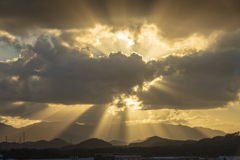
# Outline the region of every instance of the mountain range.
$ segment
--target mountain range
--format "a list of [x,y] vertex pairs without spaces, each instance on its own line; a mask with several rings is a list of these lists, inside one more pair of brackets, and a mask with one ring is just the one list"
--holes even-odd
[[9,142],[4,142],[0,143],[1,145],[1,149],[4,150],[16,149],[16,148],[20,149],[22,148],[35,149],[39,149],[56,148],[60,148],[70,145],[70,144],[63,140],[58,138],[48,141],[44,140],[42,140],[34,142],[29,142],[31,141],[22,143],[11,142],[13,143]]
[[146,147],[163,146],[181,146],[185,144],[192,144],[196,142],[195,140],[184,140],[186,141],[180,140],[173,140],[162,138],[157,136],[153,136],[153,137],[148,138],[144,141],[136,143],[131,143],[127,146],[130,147]]
[[[63,139],[67,142],[75,144],[79,143],[83,141],[95,137],[91,137],[92,133],[96,132],[96,126],[92,125],[81,125],[74,123],[71,124],[62,129],[62,123],[58,122],[43,122],[37,123],[24,127],[20,128],[15,128],[6,124],[0,123],[0,141],[6,141],[6,135],[8,142],[19,142],[20,139],[25,131],[25,142],[29,141],[36,142],[34,141],[44,140],[48,141],[57,138]],[[113,125],[107,134],[108,136],[107,138],[97,137],[98,138],[103,139],[107,141],[111,141],[111,144],[117,146],[122,145],[126,145],[132,142],[139,142],[144,141],[146,137],[150,137],[155,136],[162,137],[166,139],[183,140],[199,140],[205,138],[211,138],[217,136],[222,136],[226,134],[225,132],[218,130],[213,130],[208,128],[196,127],[192,128],[187,126],[182,125],[162,124],[153,124],[151,128],[159,129],[159,132],[154,132],[146,127],[148,125],[142,124],[135,125],[125,126],[125,130],[135,134],[127,136],[123,134],[116,134],[116,131],[112,131],[117,127]],[[140,135],[139,128],[146,128]]]
[[[69,155],[76,155],[80,157],[93,157],[96,153],[101,154],[118,154],[127,155],[132,154],[136,155],[164,157],[173,156],[199,156],[205,158],[212,158],[220,156],[240,156],[240,152],[239,148],[240,140],[239,132],[237,132],[232,134],[228,134],[224,136],[218,136],[211,138],[205,138],[198,141],[178,141],[154,136],[147,138],[143,141],[138,144],[129,144],[129,146],[122,146],[115,147],[108,142],[96,138],[92,138],[75,145],[67,143],[60,139],[56,139],[49,141],[43,141],[43,140],[36,142],[26,142],[18,145],[17,149],[3,148],[8,143],[8,147],[11,145],[16,145],[16,143],[3,142],[1,144],[2,148],[1,153],[7,158],[11,157],[14,158],[26,159],[33,158],[44,159],[56,158],[69,157]],[[32,144],[31,148],[27,149],[25,147],[30,144]],[[33,148],[39,148],[37,149],[31,149]]]
[[[166,139],[161,137],[155,136],[147,138],[144,141],[135,143],[131,143],[127,146],[126,144],[123,148],[129,148],[131,151],[131,148],[140,147],[175,147],[181,147],[181,149],[185,149],[208,148],[218,148],[220,149],[228,147],[230,148],[234,148],[238,147],[240,143],[240,139],[239,132],[232,134],[228,134],[224,136],[218,136],[211,138],[205,138],[198,141],[192,140],[176,140]],[[19,149],[27,148],[30,149],[50,149],[52,148],[64,150],[88,149],[105,148],[105,149],[115,147],[109,142],[107,142],[103,140],[95,138],[91,138],[91,139],[86,140],[74,145],[67,142],[61,139],[54,139],[50,141],[41,140],[36,142],[30,142],[18,143],[14,142],[10,143],[8,142],[4,142],[0,143],[1,148],[2,150]],[[112,143],[116,141],[111,141]],[[119,142],[116,143],[119,144]]]
[[71,144],[61,139],[57,138],[49,141],[42,140],[34,142],[27,142],[21,143],[11,142],[13,143],[8,142],[4,142],[0,143],[1,148],[2,150],[19,149],[27,148],[30,149],[49,149],[53,148],[57,149],[62,148],[66,150],[77,149],[84,149],[103,148],[109,148],[113,147],[113,145],[103,140],[95,138],[89,139],[78,144],[74,145]]

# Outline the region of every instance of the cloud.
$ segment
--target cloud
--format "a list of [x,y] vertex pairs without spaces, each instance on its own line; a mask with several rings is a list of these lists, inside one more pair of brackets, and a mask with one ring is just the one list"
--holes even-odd
[[0,44],[3,46],[7,45],[14,48],[18,51],[20,51],[22,47],[21,46],[18,39],[14,36],[10,35],[8,32],[2,31],[0,29]]
[[238,29],[231,32],[223,32],[218,35],[215,40],[215,43],[212,44],[211,48],[214,48],[215,50],[219,50],[240,49],[239,40],[240,42],[240,30],[238,27]]
[[[74,29],[79,28],[92,27],[97,23],[110,26],[124,27],[127,23],[137,19],[138,20],[146,20],[150,23],[156,24],[163,32],[166,37],[173,39],[179,37],[185,37],[197,32],[206,35],[210,34],[214,31],[219,30],[226,30],[230,31],[238,28],[240,23],[238,16],[240,11],[239,5],[239,1],[235,0],[227,1],[208,1],[194,2],[190,0],[183,0],[176,2],[172,0],[168,1],[162,0],[158,1],[154,0],[147,1],[143,0],[119,0],[115,1],[107,0],[97,0],[84,1],[72,0],[69,2],[54,0],[50,2],[44,0],[32,3],[28,0],[21,3],[15,0],[11,0],[9,1],[2,1],[0,5],[0,15],[1,22],[0,27],[5,30],[15,33],[22,34],[31,30],[35,30],[40,28],[59,29]],[[46,11],[43,14],[42,10]]]
[[[80,125],[89,124],[94,125],[104,123],[104,116],[115,116],[110,122],[114,124],[137,123],[161,123],[178,124],[235,130],[240,126],[237,122],[225,122],[203,114],[190,114],[191,110],[200,109],[206,114],[210,113],[209,109],[220,108],[225,108],[234,102],[239,103],[240,75],[240,18],[240,2],[236,0],[211,1],[173,0],[82,0],[71,0],[67,2],[63,0],[39,1],[24,0],[20,2],[15,0],[0,1],[0,122],[19,127],[42,121],[56,121],[60,119],[75,122]],[[60,118],[65,114],[70,117]]]
[[101,56],[108,52],[117,51],[121,50],[129,54],[134,51],[142,55],[147,59],[156,58],[160,58],[169,54],[175,53],[177,55],[182,56],[193,53],[197,51],[202,51],[208,49],[215,41],[215,39],[219,32],[215,32],[208,36],[203,35],[195,33],[190,35],[183,38],[172,39],[170,40],[166,37],[164,37],[162,32],[156,25],[147,23],[146,21],[141,22],[133,21],[128,25],[122,28],[116,27],[112,27],[105,25],[101,25],[99,24],[92,28],[79,29],[65,30],[59,30],[59,37],[65,46],[72,47],[77,46],[83,48],[90,49],[95,57]]
[[194,111],[179,110],[169,109],[161,109],[157,111],[153,110],[147,111],[147,115],[145,112],[145,116],[135,119],[130,119],[125,122],[128,124],[151,124],[149,125],[156,124],[165,124],[182,125],[186,125],[192,127],[200,127],[198,126],[205,127],[214,129],[218,129],[229,130],[230,127],[232,132],[236,131],[239,126],[239,124],[235,122],[223,121],[219,119],[217,119],[206,114],[205,115],[197,114],[192,115]]
[[16,117],[26,119],[30,117],[30,116],[47,108],[49,106],[46,104],[42,103],[24,102],[6,102],[2,101],[0,110],[1,112],[1,116],[9,117]]
[[[105,105],[113,105],[115,100],[119,100],[116,104],[118,108],[123,108],[129,105],[134,109],[160,109],[164,108],[181,109],[204,109],[224,107],[231,102],[239,101],[239,79],[240,67],[239,63],[240,58],[239,50],[228,50],[211,52],[205,51],[198,52],[180,57],[173,55],[157,60],[144,60],[142,56],[134,52],[130,55],[126,55],[121,52],[115,53],[111,53],[105,56],[95,58],[90,51],[78,46],[67,46],[62,43],[62,39],[55,35],[40,35],[35,44],[27,46],[21,53],[19,58],[0,63],[0,102],[17,102],[22,101],[30,104],[33,103],[84,104]],[[134,105],[131,97],[134,97]]]
[[27,126],[32,124],[42,122],[39,120],[35,120],[23,119],[17,116],[18,117],[4,116],[0,116],[0,122],[5,124],[13,126],[15,128],[19,128]]
[[191,117],[188,115],[192,112],[186,111],[182,111],[170,109],[162,109],[157,112],[153,111],[148,111],[148,115],[147,118],[134,119],[126,121],[126,123],[133,124],[144,123],[148,123],[152,124],[157,123],[171,124],[178,125],[187,125],[192,124],[196,126],[197,125],[196,121],[205,121],[207,116],[199,116]]
[[220,51],[216,53],[211,52],[199,54],[198,53],[182,57],[172,56],[167,57],[164,61],[165,67],[167,67],[169,75],[165,75],[162,80],[158,80],[147,89],[149,90],[140,90],[137,94],[144,107],[144,109],[158,109],[162,108],[185,109],[203,109],[223,107],[227,105],[230,102],[239,101],[239,91],[240,87],[239,80],[239,73],[240,67],[239,63],[240,57],[239,51],[235,50],[228,50],[226,51]]
[[92,57],[90,52],[81,50],[78,48],[69,48],[61,44],[56,37],[49,37],[41,35],[33,46],[28,46],[28,49],[23,50],[19,58],[12,61],[4,62],[0,62],[2,78],[0,82],[0,101],[20,101],[46,103],[83,104],[103,104],[110,103],[114,97],[120,94],[131,94],[133,87],[137,85],[141,86],[143,82],[153,79],[156,70],[153,66],[151,62],[145,62],[140,55],[134,53],[129,56],[121,53],[111,53],[107,56],[104,56],[97,59]]

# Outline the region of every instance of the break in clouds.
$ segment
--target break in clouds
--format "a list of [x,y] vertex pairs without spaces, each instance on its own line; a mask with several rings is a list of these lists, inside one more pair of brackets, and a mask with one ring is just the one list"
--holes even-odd
[[[219,2],[213,1],[169,1],[125,1],[125,7],[122,1],[103,1],[71,1],[72,3],[49,1],[33,1],[35,2],[9,0],[0,2],[0,30],[0,46],[13,48],[21,54],[15,59],[0,62],[0,99],[2,115],[6,115],[26,117],[47,107],[50,103],[67,105],[74,104],[89,104],[97,106],[108,105],[113,105],[119,108],[124,108],[126,104],[125,98],[131,98],[138,102],[140,109],[148,110],[168,108],[173,109],[207,109],[223,107],[230,103],[239,101],[239,91],[240,57],[239,42],[240,36],[239,25],[239,1],[223,1]],[[107,54],[95,46],[107,41],[109,46],[117,45],[105,37],[115,38],[115,33],[128,35],[120,38],[126,42],[125,46],[134,44],[133,50],[138,52],[128,53],[115,51]],[[153,57],[157,59],[144,58],[148,53],[140,46],[151,41],[163,47],[155,51]],[[108,26],[102,30],[86,30],[86,28],[93,28],[97,24]],[[55,28],[60,33],[48,34],[41,31],[46,30],[54,32]],[[168,55],[160,56],[164,47],[168,49]],[[80,40],[87,43],[85,47],[76,45]],[[194,42],[197,36],[201,41]],[[25,11],[31,9],[31,15]],[[140,40],[144,39],[148,38],[146,42]],[[34,36],[36,40],[30,40]]]

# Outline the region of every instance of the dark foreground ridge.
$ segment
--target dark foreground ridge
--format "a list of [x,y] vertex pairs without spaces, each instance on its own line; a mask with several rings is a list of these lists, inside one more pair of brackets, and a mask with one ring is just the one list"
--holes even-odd
[[78,144],[74,145],[71,144],[61,139],[59,139],[57,138],[50,141],[41,140],[36,142],[33,142],[17,143],[16,142],[12,143],[4,142],[0,143],[1,147],[2,150],[19,149],[49,149],[53,148],[57,149],[60,148],[64,150],[81,149],[85,149],[104,148],[110,148],[114,146],[110,143],[100,139],[95,138],[89,139]]
[[2,142],[0,145],[2,150],[19,149],[27,148],[28,149],[43,149],[56,148],[60,148],[70,145],[70,144],[63,140],[58,138],[57,138],[55,139],[54,139],[50,141],[41,140],[36,142],[30,142],[20,143],[12,142],[14,143],[6,142]]
[[[228,134],[224,136],[219,136],[212,138],[207,138],[197,141],[186,141],[180,145],[178,140],[176,146],[175,140],[168,140],[158,137],[151,137],[140,143],[141,145],[146,144],[150,145],[150,147],[131,147],[131,145],[128,146],[116,147],[105,141],[96,138],[90,139],[75,145],[69,145],[61,148],[49,149],[40,149],[42,150],[24,148],[20,149],[14,149],[2,151],[3,155],[7,158],[17,158],[21,159],[28,158],[66,158],[72,155],[76,155],[80,157],[86,157],[93,156],[97,153],[103,153],[120,154],[133,155],[156,156],[196,156],[207,157],[230,156],[240,156],[240,139],[239,132],[231,134]],[[162,142],[166,146],[156,146],[156,144],[161,144]],[[60,140],[54,140],[50,142],[58,142],[59,145]],[[154,139],[159,142],[153,143],[148,142],[154,142]],[[170,141],[168,145],[166,145],[166,141]],[[64,145],[64,142],[60,143]]]

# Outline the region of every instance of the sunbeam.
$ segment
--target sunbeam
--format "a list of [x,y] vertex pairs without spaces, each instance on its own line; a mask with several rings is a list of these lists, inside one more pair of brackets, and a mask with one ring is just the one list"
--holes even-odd
[[77,118],[78,118],[93,106],[91,105],[67,105],[51,104],[47,104],[50,106],[45,109],[39,112],[32,115],[30,116],[32,117],[41,119],[40,118],[44,121],[51,122],[55,122],[61,120],[61,125],[60,125],[56,127],[55,125],[57,132],[54,134],[52,134],[52,138],[57,137],[64,131],[65,131],[67,127],[73,123],[75,123]]

